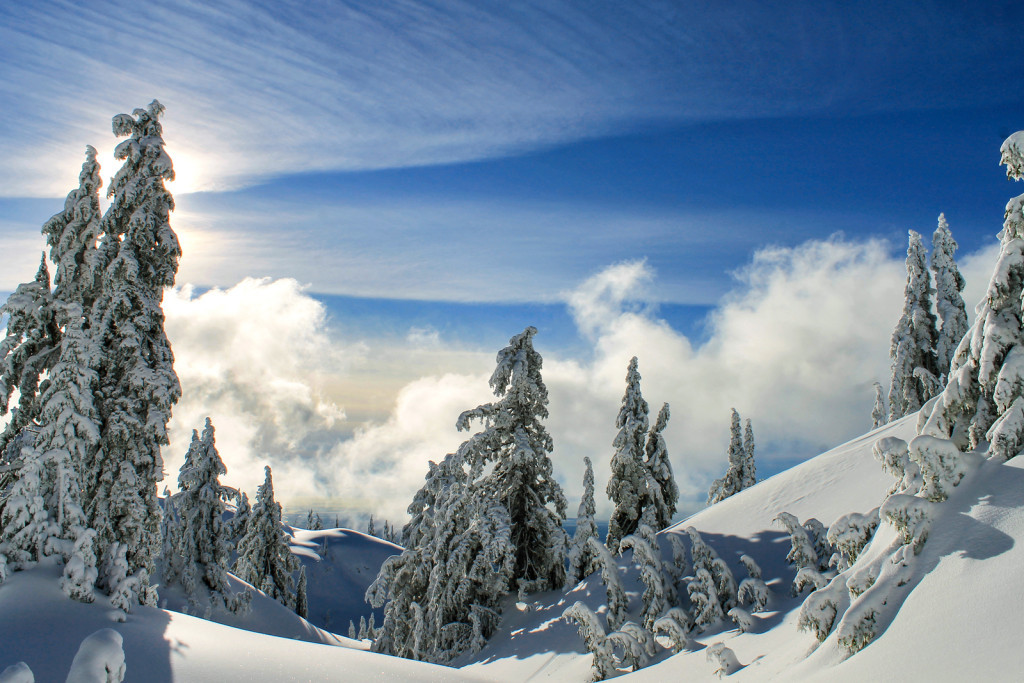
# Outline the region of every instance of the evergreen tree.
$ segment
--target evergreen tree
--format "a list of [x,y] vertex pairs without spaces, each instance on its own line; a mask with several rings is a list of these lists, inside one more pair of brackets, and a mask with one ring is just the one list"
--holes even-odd
[[753,486],[757,483],[755,455],[755,445],[751,419],[746,419],[743,441],[744,460],[740,475],[741,484],[743,489]]
[[630,535],[623,538],[620,544],[622,550],[633,549],[633,561],[638,564],[640,571],[640,579],[645,587],[642,597],[643,607],[641,615],[641,624],[645,629],[652,630],[655,620],[669,608],[669,592],[664,575],[659,546],[648,526],[641,524],[640,528],[647,530],[649,538],[644,538],[641,534]]
[[[952,440],[960,450],[971,450],[987,440],[991,457],[1004,460],[1014,457],[1024,448],[1024,334],[1021,295],[1024,288],[1024,194],[1010,200],[1006,207],[1003,229],[1000,233],[1000,254],[985,297],[977,308],[976,321],[965,340],[957,347],[949,372],[949,381],[928,416],[922,416],[919,431],[923,434]],[[1002,163],[1006,165],[1008,178],[1019,180],[1024,178],[1024,130],[1009,137],[1001,147]]]
[[746,444],[741,433],[740,416],[734,408],[732,414],[730,432],[730,443],[728,451],[728,459],[729,465],[726,473],[722,478],[715,480],[710,488],[707,502],[709,506],[727,498],[756,483],[756,471],[753,459],[754,455],[753,433],[748,420],[748,432]]
[[[99,447],[94,462],[89,464],[86,494],[89,525],[97,531],[97,553],[113,574],[100,573],[100,583],[109,590],[126,595],[126,605],[135,601],[155,605],[156,594],[149,581],[160,546],[156,482],[162,477],[161,446],[168,443],[166,424],[180,393],[161,308],[163,289],[173,284],[180,254],[179,241],[168,223],[173,201],[163,182],[175,178],[170,157],[165,153],[160,122],[164,107],[155,100],[147,108],[113,117],[114,134],[128,137],[115,148],[115,156],[125,161],[109,186],[110,205],[101,222],[103,232],[97,261],[99,292],[89,317],[92,334],[104,351],[99,367],[98,409],[102,424]],[[137,593],[129,596],[115,585],[115,577],[123,576]],[[122,550],[125,566],[118,566]]]
[[251,508],[247,494],[243,491],[237,491],[236,502],[234,513],[227,523],[232,546],[236,547],[245,533],[248,522],[251,512]]
[[373,515],[371,514],[367,529],[367,534],[371,536],[376,536]]
[[[35,424],[40,412],[39,396],[41,379],[53,366],[59,355],[60,335],[53,298],[51,293],[49,272],[43,255],[35,278],[32,282],[20,284],[0,309],[0,317],[8,315],[6,336],[0,343],[0,416],[10,413],[10,420],[0,433],[0,456],[4,455],[12,441],[27,427]],[[10,407],[10,399],[15,389],[19,391],[18,407]],[[21,453],[10,453],[4,459],[15,461]]]
[[679,493],[670,462],[663,434],[670,416],[669,404],[664,403],[647,437],[645,451],[646,455],[645,468],[650,478],[647,485],[648,494],[654,506],[657,531],[668,528],[676,511]]
[[885,402],[882,385],[878,382],[874,382],[875,394],[875,399],[872,411],[872,429],[875,429],[887,423],[886,416]]
[[292,575],[300,568],[300,562],[290,551],[288,539],[281,522],[281,506],[274,499],[271,469],[268,465],[265,469],[265,482],[258,488],[255,503],[250,514],[245,534],[237,547],[238,557],[234,566],[234,574],[290,609],[295,609],[295,583]]
[[0,516],[0,553],[4,558],[4,564],[11,569],[22,569],[32,565],[43,557],[45,545],[52,531],[45,504],[43,487],[44,461],[38,450],[31,446],[24,446],[21,451],[21,465],[17,479],[7,494]]
[[648,405],[642,396],[640,388],[640,375],[638,371],[638,359],[634,356],[629,363],[626,379],[626,389],[616,421],[616,426],[619,430],[613,442],[615,452],[611,461],[611,475],[605,491],[615,506],[611,516],[606,544],[613,553],[618,553],[620,539],[635,531],[640,519],[644,503],[647,498],[647,472],[643,460],[643,456],[648,426]]
[[233,547],[231,542],[230,529],[223,521],[227,501],[238,496],[237,490],[222,485],[218,478],[227,471],[215,445],[215,431],[211,421],[208,417],[201,437],[194,430],[188,456],[179,473],[178,485],[181,492],[176,501],[176,506],[181,522],[181,531],[177,539],[176,550],[182,568],[180,580],[189,603],[189,612],[201,615],[211,604],[218,604],[234,611],[242,610],[247,604],[244,598],[237,598],[231,595],[227,577]]
[[296,590],[295,607],[295,611],[297,615],[303,618],[308,618],[307,583],[305,567],[303,564],[300,568],[299,580]]
[[538,330],[530,326],[509,340],[509,345],[497,354],[497,365],[489,383],[499,401],[483,405],[461,414],[456,424],[460,431],[468,430],[473,419],[482,422],[483,430],[470,438],[459,449],[468,465],[478,472],[493,462],[493,469],[474,486],[481,496],[493,498],[507,509],[511,527],[511,540],[515,556],[510,589],[521,583],[537,591],[565,584],[564,558],[566,538],[562,525],[566,516],[566,501],[560,486],[554,478],[550,455],[553,443],[542,422],[548,415],[548,394],[541,376],[542,358],[533,348],[532,339]]
[[583,484],[584,488],[576,520],[576,528],[570,548],[568,557],[569,565],[567,576],[566,589],[571,588],[593,571],[594,557],[588,543],[589,539],[598,537],[598,531],[595,519],[596,511],[594,496],[595,484],[592,463],[589,457],[584,457],[585,469]]
[[931,269],[934,275],[936,296],[936,307],[939,323],[936,346],[937,367],[941,376],[940,384],[944,385],[954,353],[967,332],[967,315],[962,293],[965,286],[965,281],[956,264],[954,256],[958,246],[952,235],[944,214],[939,214],[938,226],[933,235],[932,242]]
[[907,278],[904,309],[893,333],[890,354],[892,361],[892,376],[888,400],[890,421],[894,420],[917,411],[930,398],[938,392],[940,373],[935,350],[937,337],[936,318],[932,310],[931,297],[933,293],[930,274],[926,266],[926,253],[920,234],[910,230],[906,262]]

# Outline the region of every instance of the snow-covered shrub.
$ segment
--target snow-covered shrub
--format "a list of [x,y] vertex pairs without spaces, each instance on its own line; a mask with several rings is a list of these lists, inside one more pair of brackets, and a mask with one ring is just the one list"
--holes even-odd
[[83,640],[73,660],[67,679],[67,683],[120,683],[124,680],[126,669],[125,654],[123,650],[123,642],[121,634],[112,629],[102,629],[92,634]]
[[810,518],[803,523],[804,528],[808,535],[818,561],[817,568],[822,571],[827,570],[829,566],[829,560],[834,551],[832,546],[827,537],[827,531],[823,524],[816,518]]
[[[911,441],[909,447],[909,459],[920,467],[922,486],[918,494],[930,501],[939,502],[946,500],[954,487],[958,485],[968,470],[967,458],[960,452],[951,440],[924,435],[919,435]],[[1024,349],[1021,349],[1021,356],[1024,360]]]
[[564,611],[562,616],[567,620],[574,620],[577,624],[581,636],[587,649],[593,656],[593,680],[600,681],[617,672],[612,646],[607,640],[604,628],[601,625],[597,615],[581,602],[576,602]]
[[850,513],[838,518],[829,528],[827,537],[830,544],[834,546],[838,557],[837,570],[841,572],[852,566],[861,552],[871,539],[879,523],[879,509],[876,508],[866,514]]
[[719,599],[713,578],[709,571],[703,568],[698,568],[695,572],[695,578],[688,583],[687,590],[694,613],[695,626],[704,626],[718,622],[725,616]]
[[840,610],[848,603],[846,578],[841,575],[836,577],[825,586],[819,588],[806,597],[801,607],[798,620],[798,629],[806,631],[811,631],[819,641],[824,641],[832,629]]
[[[641,622],[644,628],[648,629],[652,628],[654,621],[669,607],[668,591],[656,539],[652,539],[656,545],[652,547],[650,542],[638,535],[631,534],[623,538],[620,543],[620,548],[623,552],[629,549],[633,549],[633,561],[639,565],[641,582],[646,586],[642,596],[643,606],[641,617]],[[641,529],[651,529],[645,525],[641,525]]]
[[753,558],[745,554],[739,557],[749,576],[740,583],[737,593],[737,600],[740,605],[751,605],[751,611],[756,612],[762,611],[768,603],[769,590],[762,578],[762,570]]
[[98,573],[96,567],[96,559],[93,547],[96,534],[95,530],[79,528],[79,535],[75,542],[74,549],[70,558],[65,565],[60,582],[61,587],[65,594],[72,599],[85,603],[91,603],[95,600],[94,588]]
[[798,571],[792,585],[792,595],[797,596],[809,587],[813,590],[817,590],[825,586],[829,580],[818,571],[812,567],[802,567]]
[[874,382],[875,398],[872,410],[872,429],[875,429],[887,423],[886,413],[887,415],[882,385],[878,382]]
[[749,632],[753,629],[754,620],[750,613],[741,607],[734,607],[726,613],[736,625],[739,632],[744,633]]
[[628,668],[634,671],[644,666],[648,660],[644,643],[637,638],[634,630],[623,630],[630,626],[637,626],[631,622],[627,622],[622,629],[608,634],[606,641],[618,660],[617,664],[619,668]]
[[918,465],[910,460],[908,442],[896,437],[885,437],[877,441],[873,447],[873,455],[882,465],[883,469],[897,479],[896,484],[890,489],[890,493],[902,492],[912,494],[917,492],[921,483],[920,469]]
[[928,536],[934,514],[933,509],[935,504],[916,496],[901,494],[893,494],[887,498],[881,507],[880,516],[893,525],[899,533],[903,543],[913,547],[915,554],[920,553]]
[[727,564],[720,558],[715,550],[705,543],[697,530],[692,527],[687,527],[685,531],[690,538],[692,563],[695,575],[699,569],[705,569],[712,578],[716,599],[722,610],[727,610],[736,605],[737,599],[737,587],[735,579]]
[[814,541],[803,526],[795,516],[787,512],[779,512],[774,521],[785,527],[790,534],[791,548],[785,559],[798,569],[805,567],[817,567],[819,560],[814,548]]
[[720,678],[729,675],[742,668],[733,651],[720,642],[707,646],[706,653],[706,660],[714,665],[713,673]]
[[633,657],[623,662],[628,666],[633,666],[635,670],[647,665],[649,658],[656,654],[656,645],[653,633],[642,625],[629,621],[622,625],[618,632],[629,635],[639,644],[641,652],[640,657]]
[[607,619],[609,629],[615,630],[626,621],[628,606],[628,599],[621,581],[618,564],[612,556],[608,548],[596,538],[589,538],[588,543],[595,558],[595,563],[599,569],[606,588],[607,602],[608,606]]
[[672,533],[668,535],[672,551],[672,560],[668,568],[669,574],[674,584],[678,585],[684,576],[686,576],[689,570],[689,564],[687,560],[687,552],[686,547],[681,538],[678,534]]
[[847,611],[846,615],[837,632],[838,643],[851,655],[858,652],[869,644],[877,635],[877,619],[879,612],[873,603],[856,604]]
[[653,633],[657,637],[664,635],[670,642],[666,649],[671,649],[674,654],[691,647],[691,642],[688,636],[688,632],[693,626],[693,619],[686,611],[678,607],[673,607],[667,611],[665,615],[657,619],[654,623]]

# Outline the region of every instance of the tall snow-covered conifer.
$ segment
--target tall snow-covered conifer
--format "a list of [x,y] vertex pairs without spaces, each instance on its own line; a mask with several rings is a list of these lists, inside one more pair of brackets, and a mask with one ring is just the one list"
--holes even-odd
[[965,285],[965,281],[956,264],[954,256],[958,246],[952,235],[944,214],[940,214],[932,240],[931,269],[934,275],[936,298],[936,311],[939,322],[936,350],[937,364],[941,378],[940,383],[944,385],[954,353],[968,330],[966,309],[962,294]]
[[932,310],[931,296],[933,292],[930,275],[926,265],[926,253],[920,233],[910,230],[906,261],[907,281],[905,292],[905,305],[892,337],[890,356],[892,363],[892,374],[888,399],[890,421],[915,412],[940,389],[939,382],[940,372],[935,351],[937,335],[936,318]]
[[560,486],[554,478],[550,454],[554,445],[542,421],[548,417],[548,394],[541,375],[542,359],[532,346],[532,339],[538,330],[528,326],[523,332],[511,338],[508,346],[497,353],[497,366],[488,383],[500,400],[462,413],[456,424],[460,431],[468,430],[475,419],[483,422],[483,430],[469,438],[459,449],[466,463],[478,471],[493,462],[493,469],[474,485],[482,496],[490,496],[506,507],[511,525],[511,541],[516,553],[510,589],[522,582],[535,591],[562,586],[565,581],[564,559],[566,535],[561,525],[566,516],[566,501]]
[[664,403],[654,423],[647,435],[645,468],[650,478],[648,482],[648,495],[654,507],[657,531],[668,527],[676,511],[679,493],[669,458],[663,433],[670,416],[669,404]]
[[884,394],[882,385],[878,382],[874,382],[875,396],[872,412],[872,429],[877,428],[887,423],[886,415]]
[[588,575],[594,568],[594,555],[588,543],[590,538],[597,538],[598,531],[595,519],[596,507],[594,498],[595,484],[592,463],[589,457],[585,457],[584,491],[581,500],[576,521],[576,527],[570,548],[568,558],[569,564],[566,587],[571,588]]
[[[160,118],[165,108],[155,100],[146,108],[113,117],[114,134],[129,138],[115,147],[115,156],[125,162],[110,184],[111,204],[101,222],[103,232],[97,261],[99,292],[90,315],[92,333],[104,351],[98,371],[101,401],[96,402],[102,422],[100,444],[87,486],[89,524],[97,531],[97,550],[105,567],[116,568],[110,577],[101,572],[100,583],[115,592],[114,576],[130,578],[139,592],[134,599],[145,604],[155,604],[156,595],[149,582],[160,547],[159,526],[161,517],[155,483],[162,478],[161,446],[168,444],[167,421],[181,393],[165,331],[161,300],[164,288],[173,285],[180,255],[178,240],[168,222],[174,203],[163,182],[174,178],[172,163],[164,148]],[[125,568],[115,556],[123,548]]]
[[[59,353],[60,335],[53,298],[50,288],[50,278],[44,254],[35,278],[32,282],[20,284],[0,309],[0,317],[8,315],[6,336],[0,343],[0,415],[6,415],[10,409],[11,417],[0,434],[0,456],[3,456],[9,444],[28,426],[35,424],[41,408],[39,398],[40,380],[56,361]],[[14,388],[19,390],[19,404],[12,409],[9,404]],[[12,453],[7,456],[14,461],[20,457],[20,453]]]
[[[950,439],[962,450],[971,450],[987,440],[991,457],[1004,460],[1014,457],[1024,448],[1024,330],[1021,322],[1024,318],[1021,299],[1024,288],[1024,193],[1010,200],[1006,207],[1003,229],[1000,233],[1000,253],[985,296],[976,311],[976,321],[955,351],[949,372],[949,380],[929,415],[921,415],[919,427],[920,434]],[[1024,179],[1024,130],[1009,137],[1001,147],[1002,163],[1006,165],[1008,178],[1016,180]]]
[[296,602],[294,573],[299,570],[300,562],[290,551],[287,536],[281,522],[281,507],[274,498],[271,468],[267,466],[265,470],[265,482],[258,488],[255,502],[250,513],[245,534],[237,546],[238,557],[234,566],[234,573],[240,578],[291,609],[295,609]]
[[748,420],[748,438],[745,444],[741,430],[740,416],[734,408],[732,414],[730,432],[730,445],[727,453],[729,465],[727,471],[723,477],[714,481],[709,491],[707,504],[711,505],[727,498],[756,483],[756,470],[753,460],[754,454],[753,433]]
[[611,475],[606,488],[606,493],[615,506],[611,516],[606,544],[613,553],[618,552],[619,543],[623,537],[636,531],[647,497],[647,474],[643,459],[646,436],[649,424],[648,415],[648,405],[641,392],[638,359],[634,356],[630,361],[627,371],[626,386],[615,425],[619,430],[613,442],[615,452],[611,461]]
[[179,495],[175,497],[175,507],[180,519],[180,529],[176,544],[177,558],[181,565],[180,580],[189,602],[189,612],[201,616],[210,605],[217,604],[236,612],[244,607],[246,601],[231,595],[227,578],[232,548],[230,529],[223,520],[227,501],[238,497],[238,491],[220,484],[218,476],[226,474],[226,468],[216,448],[214,428],[208,417],[201,437],[194,430],[188,456],[179,474]]

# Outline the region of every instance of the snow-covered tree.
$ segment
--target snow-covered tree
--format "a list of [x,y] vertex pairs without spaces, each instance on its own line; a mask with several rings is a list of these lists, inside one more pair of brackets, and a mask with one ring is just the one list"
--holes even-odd
[[887,423],[886,414],[887,414],[885,404],[884,391],[882,385],[878,382],[874,382],[875,398],[872,410],[872,429],[875,429]]
[[669,458],[663,433],[670,416],[669,404],[664,403],[648,434],[645,449],[646,457],[644,463],[648,478],[647,494],[655,510],[656,532],[668,527],[676,511],[679,493]]
[[795,516],[787,512],[779,512],[774,521],[787,529],[790,534],[791,548],[786,557],[793,567],[799,570],[804,567],[818,568],[819,564],[819,559],[814,547],[815,543],[808,531]]
[[[160,118],[165,108],[155,100],[146,108],[113,117],[114,134],[128,137],[115,148],[115,156],[125,162],[110,183],[108,194],[112,201],[100,224],[103,231],[97,262],[99,292],[89,316],[93,337],[104,350],[98,369],[99,387],[97,407],[102,423],[99,449],[90,468],[86,490],[88,522],[97,532],[97,552],[106,558],[102,565],[112,567],[109,548],[117,542],[125,553],[124,575],[140,590],[135,599],[145,604],[155,604],[156,592],[148,585],[160,547],[159,530],[160,519],[156,483],[162,476],[161,446],[168,444],[167,427],[171,409],[180,396],[180,386],[173,368],[173,356],[165,331],[161,301],[164,288],[173,285],[181,249],[168,221],[174,202],[163,181],[174,179],[172,163],[164,148]],[[112,577],[100,573],[100,583],[110,591],[117,590]]]
[[769,595],[769,590],[762,576],[762,571],[758,564],[749,556],[744,553],[740,558],[748,573],[748,578],[744,579],[739,585],[737,593],[737,602],[742,605],[750,605],[753,612],[763,611],[767,603]]
[[295,607],[295,611],[297,615],[304,618],[308,618],[307,582],[305,567],[303,564],[300,568],[298,584],[296,590]]
[[461,454],[449,454],[440,464],[431,463],[424,487],[418,492],[409,510],[416,509],[417,524],[407,527],[406,546],[402,553],[388,558],[366,593],[366,600],[375,607],[384,606],[384,621],[373,646],[376,651],[407,658],[446,663],[465,651],[479,648],[497,625],[499,603],[506,594],[514,560],[508,512],[500,502],[472,490],[474,482],[468,477]]
[[[38,398],[41,379],[57,360],[61,335],[57,320],[53,297],[51,293],[49,272],[43,255],[35,278],[32,282],[20,284],[0,308],[0,317],[7,316],[6,336],[0,343],[0,416],[10,413],[9,421],[0,433],[0,455],[4,454],[12,440],[26,427],[35,423],[41,408]],[[10,400],[15,389],[20,393],[17,407],[10,407]],[[15,461],[21,453],[13,453],[5,457]]]
[[628,598],[622,583],[618,564],[607,547],[596,538],[591,538],[587,541],[595,557],[595,564],[601,572],[602,580],[606,588],[608,611],[606,617],[610,631],[618,628],[627,620]]
[[892,371],[888,400],[890,421],[915,412],[940,389],[939,381],[940,373],[935,350],[937,337],[936,317],[932,309],[931,297],[934,292],[926,262],[926,253],[920,233],[910,230],[906,261],[907,281],[905,289],[905,305],[892,337],[890,352]]
[[727,610],[736,605],[737,601],[737,586],[734,576],[726,563],[720,557],[714,549],[706,543],[695,528],[688,526],[685,530],[689,537],[691,544],[690,548],[693,568],[695,574],[701,569],[706,570],[712,578],[717,598],[723,610]]
[[643,608],[641,615],[641,624],[645,629],[652,630],[655,620],[669,607],[668,592],[658,545],[655,539],[653,546],[650,541],[637,534],[632,534],[623,538],[619,545],[622,551],[633,549],[633,561],[638,564],[640,571],[640,579],[645,588],[642,596]]
[[727,453],[729,465],[727,471],[723,477],[714,481],[709,490],[707,504],[711,505],[727,498],[756,483],[756,468],[753,460],[754,456],[754,445],[752,428],[748,419],[747,427],[748,433],[747,443],[745,443],[741,430],[740,416],[734,408],[732,412],[730,431],[730,443]]
[[[1024,448],[1024,333],[1021,295],[1024,288],[1024,194],[1010,200],[1006,207],[1003,229],[1000,233],[1000,253],[985,296],[976,309],[976,322],[955,351],[948,375],[948,383],[929,414],[921,418],[918,429],[921,434],[952,440],[961,451],[971,450],[988,441],[990,457],[1004,460],[1014,457]],[[1002,163],[1006,165],[1008,177],[1018,180],[1024,178],[1024,130],[1009,137],[1001,147]]]
[[611,461],[611,475],[606,488],[606,493],[615,506],[611,516],[606,544],[613,553],[618,552],[620,539],[634,532],[639,522],[647,495],[647,474],[643,457],[649,423],[648,416],[648,405],[641,393],[637,356],[630,360],[626,377],[626,388],[615,424],[619,430],[613,442],[615,452]]
[[563,618],[575,621],[586,648],[593,656],[593,681],[599,681],[604,680],[617,672],[612,646],[607,639],[605,630],[596,614],[581,602],[576,602],[562,613]]
[[237,497],[238,491],[220,484],[219,477],[226,473],[226,468],[216,448],[215,433],[211,420],[207,418],[202,436],[194,431],[186,460],[179,473],[178,484],[181,492],[175,501],[181,532],[177,536],[176,550],[181,569],[180,581],[185,591],[191,613],[201,615],[210,605],[217,604],[234,611],[243,610],[247,603],[245,599],[231,594],[227,577],[233,547],[229,527],[223,520],[228,501]]
[[576,527],[568,555],[569,568],[568,566],[566,587],[571,588],[593,571],[593,563],[594,557],[588,543],[589,539],[598,537],[598,531],[595,519],[596,507],[594,498],[595,484],[592,463],[589,457],[585,457],[584,490],[581,500],[576,521]]
[[5,556],[5,564],[12,569],[21,569],[31,565],[43,557],[45,545],[52,532],[52,528],[45,505],[43,480],[45,467],[42,455],[33,446],[24,446],[21,453],[21,465],[18,478],[6,494],[0,517],[0,555]]
[[[373,515],[371,513],[367,529],[367,534],[371,536],[375,536],[376,534]],[[310,515],[312,519],[312,512],[311,510]],[[312,528],[312,526],[309,527]]]
[[954,353],[968,330],[968,319],[962,293],[965,286],[965,281],[956,264],[954,256],[958,246],[950,231],[944,214],[939,214],[938,226],[933,235],[932,242],[931,269],[934,276],[936,296],[936,311],[939,322],[936,346],[936,357],[938,370],[940,374],[940,384],[944,385]]
[[474,494],[493,499],[506,507],[511,526],[511,540],[514,551],[514,568],[510,580],[514,589],[521,582],[537,591],[565,584],[564,560],[566,536],[562,526],[566,516],[566,501],[561,488],[554,477],[550,455],[554,444],[543,423],[548,416],[548,393],[541,376],[542,358],[533,348],[532,339],[538,330],[530,326],[521,333],[511,338],[508,346],[497,353],[497,367],[488,382],[499,400],[462,413],[456,424],[460,431],[469,430],[474,419],[482,422],[483,430],[469,438],[459,449],[469,467],[479,472],[493,463],[493,468],[474,485]]
[[265,470],[265,482],[257,490],[256,499],[251,511],[245,533],[237,548],[238,556],[234,566],[234,573],[240,578],[291,609],[295,609],[295,584],[293,574],[300,568],[300,562],[290,551],[287,535],[281,523],[281,507],[274,498],[271,468],[267,466]]

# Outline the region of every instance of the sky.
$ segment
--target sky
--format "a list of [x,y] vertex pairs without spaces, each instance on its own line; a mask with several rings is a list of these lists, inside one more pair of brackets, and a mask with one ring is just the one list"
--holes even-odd
[[850,7],[841,2],[406,2],[4,3],[0,8],[0,254],[0,293],[33,276],[43,242],[38,229],[75,185],[86,143],[98,147],[106,179],[116,171],[109,118],[159,99],[167,108],[163,131],[177,172],[173,221],[184,248],[176,288],[164,295],[167,325],[184,391],[164,454],[171,487],[192,431],[212,416],[229,483],[254,491],[265,463],[274,466],[275,489],[287,505],[400,520],[431,459],[438,460],[467,437],[453,429],[459,413],[490,399],[487,383],[498,350],[527,325],[534,325],[550,394],[555,471],[575,509],[586,454],[606,480],[626,367],[636,354],[652,414],[665,401],[673,407],[667,440],[687,511],[702,504],[709,482],[724,471],[730,408],[753,421],[763,477],[863,432],[869,425],[874,381],[888,382],[888,340],[901,308],[907,229],[930,235],[943,211],[959,244],[969,311],[985,292],[1005,202],[1017,192],[998,165],[999,142],[1024,125],[1024,8],[1017,2],[893,2]]

